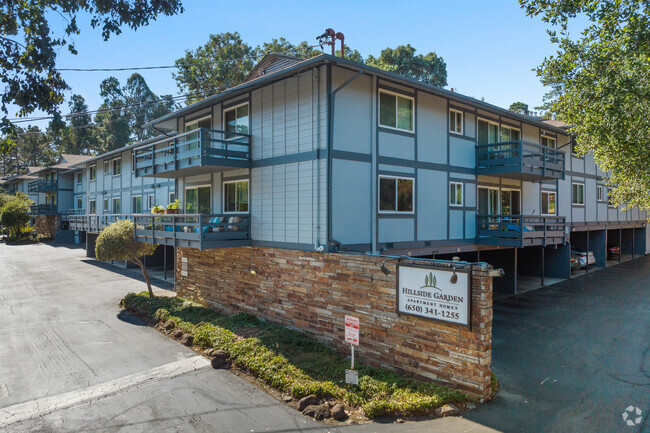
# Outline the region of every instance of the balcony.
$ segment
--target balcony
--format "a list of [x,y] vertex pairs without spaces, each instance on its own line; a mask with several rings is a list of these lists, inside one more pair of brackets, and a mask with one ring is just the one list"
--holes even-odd
[[31,208],[31,213],[34,215],[54,215],[57,213],[57,209],[56,205],[52,205],[48,204],[46,205],[31,205],[30,210]]
[[477,215],[477,236],[479,243],[492,245],[522,247],[533,246],[543,246],[557,244],[563,244],[565,240],[565,217],[549,216],[503,215]]
[[194,214],[179,214],[175,215],[134,215],[135,227],[135,237],[137,241],[177,247],[189,247],[201,250],[216,248],[247,246],[251,244],[250,235],[249,215]]
[[58,183],[57,181],[51,181],[37,180],[28,183],[28,193],[45,192],[49,192],[56,191]]
[[91,233],[95,233],[99,232],[109,225],[118,220],[127,219],[133,219],[134,215],[128,214],[110,214],[88,215],[70,214],[67,218],[70,230],[90,232]]
[[565,159],[563,151],[520,140],[514,141],[480,145],[476,145],[476,174],[509,178],[523,180],[523,181],[564,179],[565,173]]
[[11,195],[15,195],[18,191],[18,188],[16,187],[4,187],[2,191],[3,193]]
[[135,160],[136,176],[177,178],[240,168],[251,168],[251,136],[247,134],[241,134],[209,129],[199,129],[170,138],[165,138],[134,150],[135,154]]

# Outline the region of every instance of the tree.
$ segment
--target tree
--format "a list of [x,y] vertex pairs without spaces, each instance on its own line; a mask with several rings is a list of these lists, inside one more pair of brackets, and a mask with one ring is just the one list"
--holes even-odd
[[411,78],[427,83],[443,87],[447,85],[447,76],[446,65],[442,57],[438,57],[435,52],[431,52],[424,56],[421,54],[415,55],[416,49],[407,44],[406,46],[399,46],[395,49],[387,48],[382,51],[378,59],[370,55],[366,60],[367,65],[405,76]]
[[131,132],[129,125],[129,120],[126,114],[126,100],[119,82],[116,77],[110,77],[101,81],[100,88],[100,95],[104,101],[95,117],[95,122],[98,126],[97,138],[100,152],[105,152],[114,150],[124,146],[130,141]]
[[[263,43],[262,46],[258,46],[254,51],[257,56],[269,53],[277,53],[302,58],[310,58],[322,54],[322,51],[316,49],[308,44],[308,42],[304,41],[297,45],[292,44],[284,38],[273,38],[270,42]],[[348,53],[347,48],[345,53]]]
[[63,130],[62,140],[60,149],[62,153],[79,154],[87,155],[91,154],[95,147],[95,135],[93,129],[92,117],[88,113],[88,107],[83,97],[77,94],[73,94],[69,102],[70,115],[69,118],[69,128]]
[[56,160],[56,155],[54,150],[50,144],[50,139],[47,134],[40,130],[39,126],[29,126],[25,129],[21,128],[16,129],[18,133],[15,142],[15,149],[18,160],[22,166],[45,166],[54,164]]
[[527,112],[528,114],[528,104],[526,104],[522,102],[515,102],[510,105],[509,110],[513,112],[526,114]]
[[[103,39],[107,40],[114,34],[120,34],[123,24],[134,30],[147,24],[161,14],[169,16],[183,12],[181,0],[52,0],[24,1],[8,0],[0,3],[0,66],[4,90],[0,98],[0,107],[4,117],[0,122],[0,130],[6,137],[0,141],[0,150],[5,150],[14,144],[15,128],[8,118],[8,104],[16,104],[19,108],[18,116],[25,116],[39,109],[54,116],[64,99],[64,91],[69,88],[56,67],[57,53],[64,47],[73,54],[78,54],[71,38],[81,33],[77,23],[77,15],[89,16],[92,28],[101,28]],[[59,26],[50,26],[48,18],[59,15],[65,21],[62,33],[57,36],[54,31]]]
[[[528,16],[539,16],[554,29],[548,31],[551,42],[557,45],[557,54],[547,57],[536,70],[542,82],[551,88],[544,101],[557,117],[568,125],[570,131],[577,139],[579,153],[592,152],[599,167],[609,173],[609,184],[616,186],[612,196],[614,203],[650,209],[650,90],[650,4],[643,0],[580,0],[519,0]],[[576,40],[570,37],[569,28],[578,16],[586,19],[587,25]]]
[[188,95],[185,103],[189,104],[203,99],[207,96],[240,84],[252,69],[254,64],[253,59],[255,52],[252,47],[243,42],[239,33],[230,33],[212,34],[206,44],[194,50],[186,50],[185,55],[174,63],[179,66],[178,71],[172,75],[181,91]]
[[3,203],[0,209],[0,224],[9,230],[9,235],[15,237],[20,235],[22,228],[28,225],[30,220],[30,205],[34,203],[29,199],[28,195],[17,191],[16,195],[10,196],[4,194],[2,199]]
[[151,255],[155,252],[157,245],[153,244],[137,242],[134,239],[134,223],[129,220],[118,220],[107,227],[100,233],[96,241],[95,252],[96,258],[101,261],[112,260],[123,260],[132,262],[140,267],[148,289],[150,297],[154,297],[149,276],[142,257]]
[[134,73],[127,79],[127,83],[122,89],[122,93],[127,106],[125,113],[128,118],[129,128],[133,139],[140,141],[154,136],[152,132],[141,127],[146,123],[151,120],[162,116],[169,113],[173,110],[174,104],[171,95],[164,95],[159,98],[149,87],[144,78],[139,73]]

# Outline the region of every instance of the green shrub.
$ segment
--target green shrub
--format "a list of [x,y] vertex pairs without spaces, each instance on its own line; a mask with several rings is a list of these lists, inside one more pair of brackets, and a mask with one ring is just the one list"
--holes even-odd
[[[464,393],[431,383],[404,377],[383,368],[370,367],[361,362],[355,362],[359,375],[359,386],[344,384],[345,369],[349,368],[349,360],[324,344],[303,333],[259,320],[253,316],[245,314],[224,315],[181,298],[148,298],[144,292],[140,294],[129,293],[122,301],[123,307],[144,313],[151,318],[161,321],[173,320],[175,327],[194,335],[194,344],[203,348],[220,348],[228,353],[233,363],[279,391],[290,393],[296,399],[310,394],[342,401],[351,406],[361,408],[365,415],[371,418],[387,415],[413,415],[426,414],[447,403],[460,403],[470,400]],[[255,336],[246,338],[242,337],[251,334]]]
[[2,198],[2,206],[0,209],[0,224],[6,228],[10,236],[16,236],[20,234],[22,229],[28,225],[30,220],[30,205],[33,203],[26,194],[18,193],[14,196],[9,196],[4,194]]
[[118,220],[107,227],[100,233],[96,241],[95,250],[96,258],[101,261],[114,260],[123,260],[132,262],[140,267],[148,289],[149,295],[154,296],[151,286],[150,279],[142,258],[144,256],[152,255],[155,251],[157,245],[148,243],[136,242],[134,234],[134,223],[129,220]]

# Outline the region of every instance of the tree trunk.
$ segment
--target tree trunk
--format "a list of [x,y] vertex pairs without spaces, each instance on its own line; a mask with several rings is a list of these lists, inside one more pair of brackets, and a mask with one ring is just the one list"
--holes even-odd
[[136,262],[140,267],[148,289],[149,294],[150,298],[155,296],[152,290],[150,279],[147,271],[143,261],[137,258]]

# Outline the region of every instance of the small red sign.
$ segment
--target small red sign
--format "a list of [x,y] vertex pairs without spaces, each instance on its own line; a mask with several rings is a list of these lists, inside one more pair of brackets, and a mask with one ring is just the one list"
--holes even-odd
[[345,315],[345,342],[359,347],[359,318],[352,316]]

